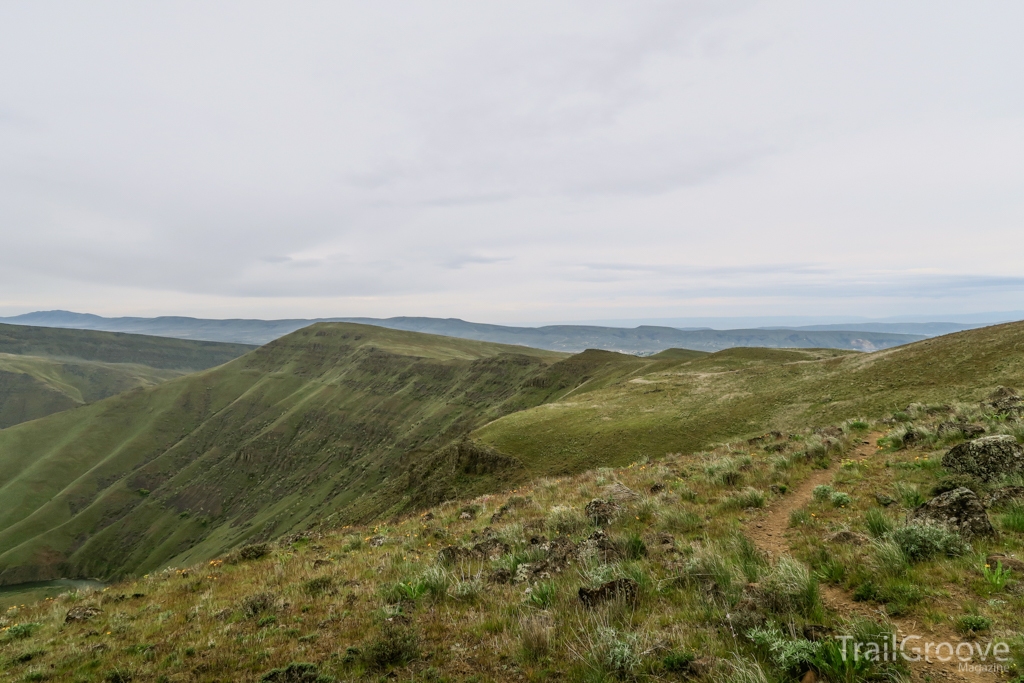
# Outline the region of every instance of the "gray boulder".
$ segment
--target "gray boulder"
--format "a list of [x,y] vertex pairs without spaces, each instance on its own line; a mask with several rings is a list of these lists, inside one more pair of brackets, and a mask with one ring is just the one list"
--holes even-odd
[[959,534],[966,540],[979,536],[994,536],[995,531],[978,496],[968,488],[959,488],[939,495],[919,506],[909,513],[907,522],[940,525]]
[[1024,450],[1011,435],[983,437],[954,446],[942,459],[942,466],[957,473],[973,475],[984,480],[990,480],[1005,474],[1024,472]]

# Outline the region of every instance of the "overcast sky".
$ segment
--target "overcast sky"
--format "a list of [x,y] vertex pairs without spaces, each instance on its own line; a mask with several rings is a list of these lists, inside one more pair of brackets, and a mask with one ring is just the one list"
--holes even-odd
[[0,3],[0,315],[59,308],[109,315],[181,314],[214,317],[274,317],[427,315],[504,322],[754,315],[888,316],[1024,309],[1024,4],[1017,2],[524,2],[204,2]]

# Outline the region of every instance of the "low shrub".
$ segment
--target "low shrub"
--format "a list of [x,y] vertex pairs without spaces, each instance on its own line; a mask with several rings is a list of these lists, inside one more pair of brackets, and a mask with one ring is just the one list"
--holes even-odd
[[7,629],[6,634],[7,638],[11,640],[16,640],[29,638],[40,626],[40,624],[28,622],[28,623],[15,624]]
[[261,592],[248,596],[242,600],[241,607],[242,611],[247,618],[254,618],[272,607],[276,600],[275,596],[268,592]]
[[831,503],[834,507],[846,507],[852,503],[852,497],[848,494],[844,492],[839,492],[837,491],[832,493],[829,499]]
[[835,492],[832,486],[823,484],[815,487],[812,492],[812,496],[814,500],[821,502],[831,499],[832,496]]
[[911,524],[894,529],[889,536],[893,541],[903,552],[910,563],[915,563],[942,556],[953,557],[962,555],[970,550],[970,546],[957,534],[941,526],[929,524]]
[[362,651],[362,656],[366,665],[371,669],[382,670],[392,666],[407,664],[419,656],[419,639],[416,633],[406,625],[386,620],[382,625],[376,637],[366,644]]
[[274,669],[264,674],[260,679],[261,683],[331,683],[334,679],[326,675],[321,674],[317,666],[310,663],[291,663],[284,667]]
[[956,624],[957,629],[961,634],[968,635],[989,630],[992,624],[992,620],[986,617],[978,615],[965,615],[958,618]]
[[569,535],[578,532],[587,526],[587,521],[582,512],[571,507],[559,505],[552,508],[548,513],[545,523],[549,532],[556,534]]
[[735,493],[727,498],[724,503],[725,507],[731,509],[745,509],[760,508],[764,507],[767,501],[767,496],[765,492],[751,487],[748,487],[742,491]]
[[304,593],[312,597],[317,597],[332,594],[336,591],[335,582],[331,577],[324,576],[315,578],[307,581],[302,584],[302,589]]

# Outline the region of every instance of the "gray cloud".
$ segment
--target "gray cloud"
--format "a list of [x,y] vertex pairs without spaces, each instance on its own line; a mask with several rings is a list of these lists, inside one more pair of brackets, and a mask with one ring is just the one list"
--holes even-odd
[[930,3],[566,2],[472,3],[232,3],[3,5],[0,14],[0,314],[60,306],[111,314],[181,314],[253,316],[440,315],[500,322],[661,316],[846,313],[873,317],[918,312],[924,304],[962,312],[1020,307],[1024,210],[1024,92],[1006,86],[1024,77],[1024,50],[1016,34],[1024,9],[998,2],[939,8]]

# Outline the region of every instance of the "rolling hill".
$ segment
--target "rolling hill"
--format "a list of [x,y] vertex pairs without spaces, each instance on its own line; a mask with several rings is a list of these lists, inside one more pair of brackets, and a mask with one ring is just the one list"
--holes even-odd
[[136,388],[152,386],[181,375],[219,365],[252,350],[252,346],[158,338],[149,336],[0,324],[0,429],[65,410]]
[[767,430],[829,424],[858,416],[875,417],[917,402],[979,401],[999,385],[1024,386],[1024,323],[1010,323],[934,338],[899,348],[868,354],[826,350],[733,349],[681,362],[654,361],[626,381],[552,404],[509,415],[476,431],[473,437],[503,452],[514,454],[528,464],[554,472],[606,464],[622,464],[671,452],[693,452],[714,441]]
[[9,583],[66,575],[107,576],[159,567],[173,558],[209,556],[246,540],[273,537],[326,517],[342,521],[374,518],[517,478],[523,465],[514,459],[460,440],[469,430],[504,414],[557,398],[612,363],[639,363],[636,358],[601,351],[566,360],[562,354],[355,325],[337,324],[306,328],[220,367],[121,395],[0,432],[0,582]]
[[51,327],[105,330],[191,339],[199,339],[260,345],[317,322],[351,322],[395,329],[573,353],[589,349],[601,349],[633,354],[651,354],[670,348],[680,348],[710,352],[740,346],[758,346],[774,348],[835,348],[869,351],[889,348],[925,338],[928,334],[895,334],[884,330],[796,329],[683,330],[664,326],[644,326],[625,328],[591,325],[552,325],[537,327],[520,327],[474,323],[461,320],[420,317],[368,318],[336,318],[309,320],[214,320],[183,317],[137,318],[111,318],[61,311],[31,313],[0,320],[5,322]]
[[294,333],[218,368],[125,394],[0,432],[0,583],[61,576],[111,576],[212,557],[240,543],[276,537],[322,522],[340,524],[385,518],[444,500],[507,487],[544,475],[557,475],[700,449],[730,437],[881,414],[914,401],[976,400],[997,385],[1024,381],[1024,324],[1013,324],[972,331],[872,354],[827,350],[732,349],[709,355],[677,350],[650,359],[592,350],[575,356],[349,324],[321,324]]

